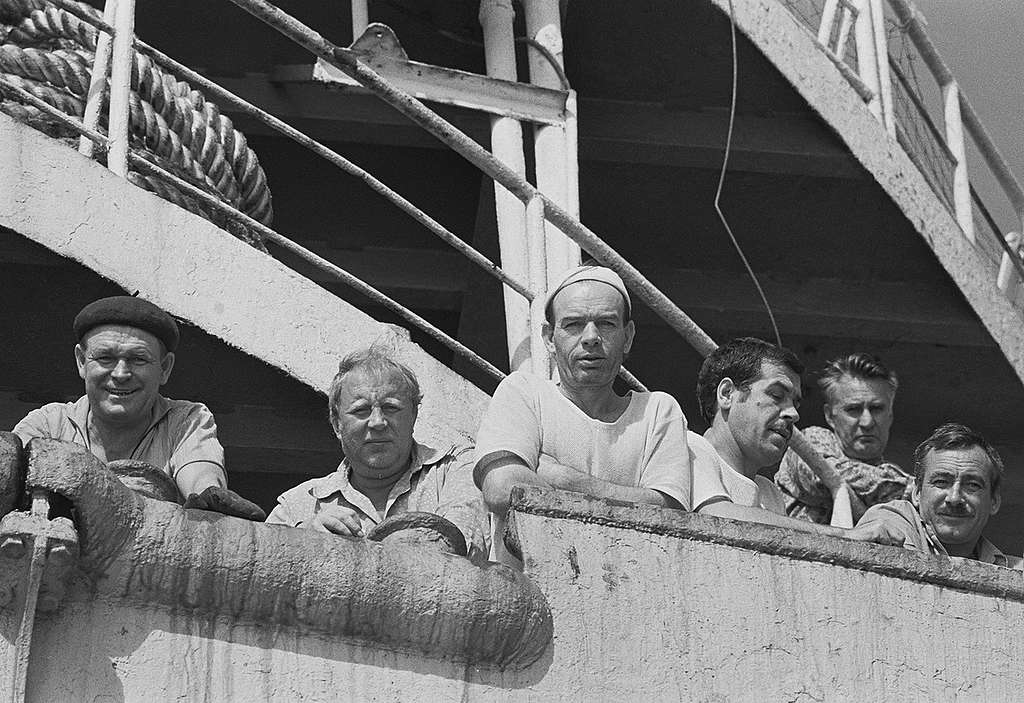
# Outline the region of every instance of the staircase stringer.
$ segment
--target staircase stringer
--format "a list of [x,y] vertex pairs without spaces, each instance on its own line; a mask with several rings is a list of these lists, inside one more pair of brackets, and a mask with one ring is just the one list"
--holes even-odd
[[[922,236],[993,338],[1019,378],[1024,382],[1024,320],[1021,309],[1015,306],[996,285],[997,267],[984,259],[965,236],[955,219],[941,203],[899,143],[871,113],[861,98],[811,34],[778,0],[732,0],[736,25],[755,45],[819,115],[831,126],[853,155],[872,176]],[[730,11],[730,0],[711,0],[727,17]]]
[[0,113],[0,224],[102,275],[131,293],[135,292],[237,348],[272,365],[320,392],[326,392],[342,355],[381,339],[394,347],[396,356],[416,372],[425,396],[416,429],[421,441],[462,441],[474,435],[488,395],[405,338],[278,261],[240,241],[213,224],[131,184],[67,146]]

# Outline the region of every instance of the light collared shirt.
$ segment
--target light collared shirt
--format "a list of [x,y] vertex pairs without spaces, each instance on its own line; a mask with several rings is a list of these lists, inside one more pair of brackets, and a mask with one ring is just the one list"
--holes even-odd
[[[910,501],[897,500],[872,506],[864,514],[858,522],[858,526],[880,522],[888,526],[904,537],[904,547],[911,550],[946,556],[955,559],[959,557],[951,557],[938,538],[932,526],[924,521],[918,510]],[[1024,568],[1024,560],[1020,557],[1006,555],[987,539],[981,536],[975,550],[974,560],[1018,570]]]
[[364,534],[388,517],[412,511],[427,512],[441,516],[456,525],[463,534],[471,554],[487,554],[489,547],[487,514],[482,495],[472,482],[472,449],[455,446],[441,451],[414,441],[413,454],[409,469],[399,478],[390,491],[383,511],[378,511],[369,498],[350,483],[351,468],[347,460],[343,460],[336,471],[324,477],[307,481],[281,494],[277,505],[265,521],[270,524],[313,528],[313,518],[327,505],[340,505],[354,510],[359,518]]
[[[183,467],[191,463],[203,461],[215,464],[224,470],[224,451],[217,437],[217,427],[213,416],[204,404],[156,396],[152,411],[152,421],[128,458],[148,462],[174,479]],[[88,396],[83,396],[74,403],[51,403],[31,412],[14,427],[13,431],[26,445],[31,438],[42,437],[68,441],[83,446],[96,455],[88,429],[90,410]]]

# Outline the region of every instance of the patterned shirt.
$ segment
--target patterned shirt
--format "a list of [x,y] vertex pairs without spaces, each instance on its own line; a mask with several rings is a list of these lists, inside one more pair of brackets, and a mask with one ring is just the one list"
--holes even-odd
[[[912,477],[895,464],[881,460],[875,464],[851,458],[844,454],[839,439],[831,430],[820,427],[811,427],[802,431],[808,441],[837,472],[848,485],[851,491],[868,507],[877,504],[908,497]],[[787,512],[790,516],[821,524],[827,524],[831,521],[832,505],[832,494],[813,471],[791,448],[786,453],[774,480],[784,494]]]

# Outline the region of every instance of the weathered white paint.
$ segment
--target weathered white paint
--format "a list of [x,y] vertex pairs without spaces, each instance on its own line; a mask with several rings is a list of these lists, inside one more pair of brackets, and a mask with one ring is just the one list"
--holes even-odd
[[226,342],[277,367],[317,390],[326,391],[342,355],[377,340],[393,345],[396,356],[416,371],[425,395],[417,432],[424,439],[439,441],[474,435],[487,395],[403,337],[267,255],[253,249],[207,221],[126,182],[75,151],[5,115],[0,115],[0,223],[68,258],[78,261],[128,290],[139,294]]
[[[515,15],[511,0],[483,0],[480,4],[479,21],[483,30],[485,55],[488,76],[509,81],[517,81],[513,24]],[[493,185],[501,266],[511,276],[520,281],[527,280],[529,275],[529,256],[527,239],[525,206],[518,198],[495,181]],[[530,339],[531,335],[530,306],[528,301],[511,288],[502,286],[506,324],[506,335],[510,367],[513,372],[531,361]],[[510,117],[491,117],[491,148],[493,155],[521,176],[525,176],[526,170],[522,127],[519,121]]]
[[[1021,573],[977,564],[960,567],[898,549],[789,534],[782,530],[649,508],[618,508],[564,494],[532,495],[516,514],[517,535],[525,557],[525,570],[546,595],[554,616],[555,638],[544,657],[526,670],[501,672],[418,655],[391,652],[288,627],[271,627],[238,619],[204,617],[138,603],[114,603],[93,597],[83,583],[57,613],[39,616],[29,672],[29,700],[172,701],[416,700],[513,701],[599,700],[806,701],[1014,700],[1024,680],[1019,664],[1024,654],[1024,641],[1015,635],[1023,613]],[[958,581],[956,588],[884,573],[905,568]],[[1001,598],[970,589],[972,582],[1006,590],[1013,597]]]
[[[735,20],[739,28],[835,131],[858,161],[866,168],[927,242],[995,340],[1019,377],[1024,381],[1024,326],[1021,322],[1021,311],[999,292],[996,282],[996,271],[963,235],[957,221],[943,206],[900,145],[876,120],[838,69],[824,55],[814,36],[777,0],[744,0],[733,4]],[[727,15],[730,10],[729,0],[712,0]]]

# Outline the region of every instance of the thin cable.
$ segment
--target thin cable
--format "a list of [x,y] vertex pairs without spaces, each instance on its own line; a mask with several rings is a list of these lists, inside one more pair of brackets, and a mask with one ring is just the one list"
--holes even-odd
[[782,346],[781,336],[771,307],[757,277],[749,263],[728,222],[720,206],[720,199],[724,185],[731,149],[737,101],[738,87],[738,59],[737,50],[736,27],[732,0],[729,0],[729,14],[731,30],[732,74],[732,87],[729,120],[725,150],[718,183],[714,200],[714,207],[740,258],[750,276],[768,314],[774,333],[777,345]]

